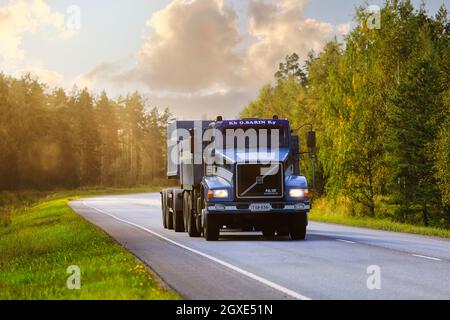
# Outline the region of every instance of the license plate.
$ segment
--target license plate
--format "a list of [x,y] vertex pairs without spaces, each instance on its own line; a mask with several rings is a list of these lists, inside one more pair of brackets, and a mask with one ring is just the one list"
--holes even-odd
[[251,204],[249,208],[251,212],[262,212],[269,211],[273,208],[272,207],[270,203],[263,203],[261,204]]

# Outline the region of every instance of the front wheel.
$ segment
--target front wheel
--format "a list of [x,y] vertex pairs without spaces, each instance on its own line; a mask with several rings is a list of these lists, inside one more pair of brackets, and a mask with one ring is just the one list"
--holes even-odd
[[298,240],[304,240],[306,239],[307,219],[307,215],[306,214],[302,214],[290,218],[290,234],[291,240],[297,241]]
[[208,214],[205,216],[204,227],[203,225],[204,234],[204,238],[208,241],[218,241],[220,236],[220,227],[215,218],[215,217],[212,216]]

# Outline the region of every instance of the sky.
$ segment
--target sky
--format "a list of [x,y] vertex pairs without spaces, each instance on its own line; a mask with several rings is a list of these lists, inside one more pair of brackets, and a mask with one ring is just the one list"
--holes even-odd
[[[104,90],[113,98],[138,90],[148,97],[149,106],[166,107],[179,119],[213,118],[219,114],[229,119],[236,117],[249,101],[257,97],[260,86],[271,82],[278,65],[286,55],[297,52],[303,60],[311,50],[320,51],[325,42],[335,37],[341,37],[351,30],[355,7],[363,4],[362,0],[134,0],[0,0],[0,72],[17,77],[29,73],[48,84],[49,88],[62,87],[70,91],[74,85],[80,88],[87,87],[95,96]],[[431,15],[444,3],[450,9],[450,0],[426,0],[426,6]],[[383,0],[369,0],[370,5],[382,5]],[[414,0],[417,7],[421,1]]]

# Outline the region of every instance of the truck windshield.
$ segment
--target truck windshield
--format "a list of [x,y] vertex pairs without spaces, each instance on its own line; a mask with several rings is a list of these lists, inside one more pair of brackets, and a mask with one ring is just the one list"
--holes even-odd
[[267,128],[263,127],[254,128],[246,127],[221,128],[220,131],[222,134],[223,144],[224,148],[228,149],[271,148],[285,148],[289,146],[289,137],[287,128],[282,126],[276,127],[271,126]]

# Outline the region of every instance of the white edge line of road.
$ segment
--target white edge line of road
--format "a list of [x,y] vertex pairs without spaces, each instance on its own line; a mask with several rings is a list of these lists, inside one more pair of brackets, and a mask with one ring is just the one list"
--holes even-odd
[[223,266],[239,273],[245,276],[261,283],[296,299],[303,300],[312,300],[312,299],[294,291],[277,284],[271,281],[254,274],[231,264],[222,260],[192,248],[186,246],[170,239],[158,233],[153,231],[134,223],[117,217],[103,210],[88,206],[83,200],[82,204],[86,207],[101,213],[110,217],[116,220],[130,225],[140,229],[172,244],[179,247],[208,259],[217,263]]
[[347,240],[340,239],[336,239],[336,241],[350,244],[356,244],[356,242]]
[[436,261],[442,261],[441,259],[433,257],[421,255],[415,254],[411,254],[415,257],[426,259]]
[[[416,254],[412,254],[412,256],[424,259],[426,259],[434,261],[442,261],[442,259],[428,256]],[[357,243],[352,241],[341,239],[336,239],[336,241],[344,243],[353,244],[357,244]]]

